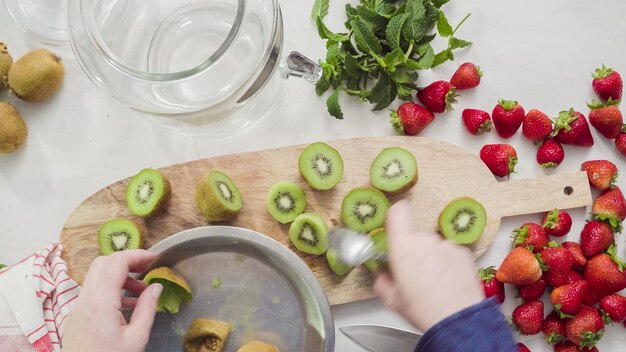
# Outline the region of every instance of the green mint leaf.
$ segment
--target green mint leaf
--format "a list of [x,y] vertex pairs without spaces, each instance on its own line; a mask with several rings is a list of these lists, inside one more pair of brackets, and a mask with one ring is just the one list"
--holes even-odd
[[329,30],[323,22],[323,21],[319,16],[316,20],[316,24],[319,36],[323,39],[330,40],[336,42],[343,42],[349,40],[349,35],[346,33],[335,33]]
[[427,35],[423,37],[420,41],[416,42],[416,46],[417,44],[418,46],[423,44],[427,44],[431,42],[436,38],[437,34],[435,33],[431,35]]
[[417,41],[421,39],[426,33],[425,20],[426,9],[423,3],[423,0],[408,0],[407,3],[406,12],[408,15],[407,21],[405,22],[402,30],[402,34],[404,38],[408,41],[412,40]]
[[417,72],[411,72],[405,69],[400,69],[389,74],[391,79],[397,83],[400,84],[408,84],[416,81],[418,77],[418,76]]
[[326,45],[327,49],[326,58],[326,63],[333,66],[338,66],[338,43],[337,43],[333,41],[328,41]]
[[357,47],[361,52],[366,53],[371,53],[379,54],[383,51],[380,43],[378,39],[374,34],[371,28],[360,18],[355,19],[350,21],[350,24],[354,33],[354,35]]
[[400,47],[400,39],[402,28],[408,17],[408,14],[404,13],[392,18],[389,22],[385,32],[387,43],[392,50],[399,49]]
[[451,54],[451,50],[450,49],[446,49],[436,54],[433,60],[432,67],[436,67],[440,65],[449,60],[449,54]]
[[339,103],[339,95],[340,89],[336,88],[333,93],[329,96],[326,102],[327,107],[329,114],[337,119],[343,119],[343,113],[341,109],[341,107]]
[[386,65],[385,70],[389,72],[394,72],[397,66],[401,64],[405,61],[404,52],[400,49],[395,49],[395,50],[387,54],[383,59],[383,61]]
[[376,104],[373,110],[379,110],[383,109],[389,105],[397,96],[397,91],[395,85],[385,73],[381,73],[376,83],[367,98],[368,101],[373,104]]
[[472,44],[472,42],[466,41],[458,38],[452,37],[450,39],[449,45],[451,49],[465,48],[466,47]]
[[440,8],[445,4],[447,3],[451,0],[431,0],[434,6],[438,7],[436,8]]
[[453,29],[445,15],[442,11],[439,11],[439,14],[437,22],[437,29],[440,36],[444,37],[448,37],[452,36],[453,32]]
[[328,14],[329,4],[329,0],[315,0],[311,13],[311,17],[315,22],[318,18],[322,19]]
[[376,8],[376,12],[381,16],[388,18],[386,19],[391,19],[396,12],[397,10],[396,6],[390,3],[386,2],[381,2]]
[[376,32],[385,29],[388,23],[388,19],[380,14],[374,10],[364,6],[358,6],[357,11],[358,15],[369,25],[373,32]]
[[425,24],[426,32],[429,32],[434,29],[434,28],[437,23],[439,16],[439,10],[431,3],[426,1],[425,6],[426,10],[425,17]]
[[349,55],[345,55],[344,60],[344,67],[346,71],[350,76],[355,77],[361,77],[365,72],[366,74],[365,70],[353,56],[348,54]]
[[416,89],[412,87],[408,86],[404,84],[400,84],[396,83],[397,94],[400,99],[406,101],[412,101],[413,99],[413,94],[415,93]]
[[316,82],[315,86],[316,94],[319,96],[323,95],[330,87],[330,83],[329,80],[323,77],[321,79]]
[[434,50],[430,44],[425,44],[418,47],[417,51],[420,56],[418,61],[418,65],[417,69],[420,70],[429,69],[433,67],[435,56]]
[[345,6],[345,9],[348,20],[346,23],[346,27],[350,29],[351,27],[349,22],[358,17],[357,9],[350,4],[348,2]]

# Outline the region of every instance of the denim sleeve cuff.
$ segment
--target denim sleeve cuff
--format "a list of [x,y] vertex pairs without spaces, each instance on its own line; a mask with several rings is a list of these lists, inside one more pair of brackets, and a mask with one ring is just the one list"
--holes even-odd
[[439,322],[429,329],[421,339],[414,352],[465,352],[469,350],[476,351],[511,352],[518,352],[512,333],[494,298],[490,298],[454,314]]

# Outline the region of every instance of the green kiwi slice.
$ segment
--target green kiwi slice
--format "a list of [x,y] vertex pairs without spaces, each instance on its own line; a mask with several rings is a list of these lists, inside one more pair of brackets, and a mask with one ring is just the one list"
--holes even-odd
[[231,217],[241,210],[243,203],[242,197],[234,182],[223,172],[216,170],[212,170],[205,175],[198,183],[196,189],[195,198],[197,206],[203,216],[210,222],[223,221]]
[[310,145],[305,148],[300,155],[299,160],[299,170],[301,175],[312,188],[318,190],[328,190],[333,188],[339,183],[343,176],[343,172],[344,166],[342,157],[336,150],[327,144],[322,142],[318,142]]
[[142,242],[142,234],[140,228],[134,221],[125,219],[111,219],[103,224],[98,231],[98,240],[100,249],[103,255],[108,255],[114,252],[130,249],[137,249],[141,248]]
[[[388,249],[387,235],[385,230],[381,228],[373,230],[369,234],[369,235],[374,244],[374,248],[377,252],[382,253],[387,253]],[[377,271],[381,265],[379,261],[374,259],[370,259],[364,263],[369,270],[373,272]]]
[[300,186],[292,182],[286,181],[281,181],[274,184],[269,191],[267,201],[268,210],[272,217],[279,222],[284,224],[294,221],[296,217],[304,212],[306,204],[306,197],[304,192]]
[[355,231],[365,233],[382,226],[386,217],[387,211],[389,207],[389,202],[384,194],[378,190],[370,187],[359,187],[351,190],[343,199],[341,210],[341,216],[344,223],[347,227]]
[[326,222],[318,214],[312,213],[303,213],[305,214],[298,215],[290,226],[289,233],[290,240],[299,251],[314,255],[319,255],[325,253],[328,247],[328,228]]
[[459,244],[472,244],[478,241],[484,230],[486,225],[487,217],[485,209],[480,203],[473,199],[468,197],[462,197],[454,200],[447,204],[439,216],[438,221],[440,231],[444,237]]
[[348,274],[353,268],[353,267],[347,265],[342,262],[339,258],[338,254],[335,250],[329,249],[326,253],[326,257],[329,267],[336,275],[341,276]]
[[139,173],[132,177],[126,189],[126,199],[129,210],[135,215],[143,217],[149,217],[164,207],[170,199],[171,186],[169,181],[158,170],[152,169],[142,169]]
[[385,192],[395,194],[403,192],[412,187],[418,181],[418,171],[416,159],[412,153],[400,147],[390,147],[382,150],[372,163],[370,169],[370,181],[375,188]]

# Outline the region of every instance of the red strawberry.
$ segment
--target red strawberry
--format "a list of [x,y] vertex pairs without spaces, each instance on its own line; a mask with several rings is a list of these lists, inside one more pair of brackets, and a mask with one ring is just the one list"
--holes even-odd
[[533,223],[526,223],[517,229],[513,230],[513,235],[514,243],[516,247],[525,247],[532,246],[533,253],[538,253],[542,251],[545,246],[547,246],[550,241],[549,237],[545,231],[540,225]]
[[512,314],[512,321],[513,323],[522,335],[535,335],[541,331],[543,320],[543,302],[538,300],[537,301],[533,301],[522,304],[515,309]]
[[544,279],[539,279],[538,281],[532,284],[528,285],[517,286],[518,293],[521,299],[522,298],[524,302],[528,302],[540,299],[543,295],[545,291],[546,287],[546,283]]
[[545,249],[541,252],[541,256],[543,263],[547,268],[547,270],[544,275],[547,284],[554,287],[558,287],[564,285],[566,282],[569,274],[574,264],[574,259],[568,250],[560,246],[554,242],[550,242],[549,247]]
[[566,333],[566,329],[565,320],[561,319],[556,311],[552,311],[544,320],[542,330],[546,338],[548,344],[556,344],[561,342],[565,340]]
[[569,111],[564,111],[560,112],[558,117],[555,120],[555,129],[553,133],[557,141],[563,144],[588,147],[593,145],[594,143],[586,118],[582,113],[570,109]]
[[549,117],[544,113],[536,109],[532,109],[526,113],[526,115],[523,121],[522,130],[523,134],[529,141],[536,142],[542,141],[550,135],[553,130],[551,121]]
[[591,111],[589,114],[589,122],[594,127],[605,137],[609,139],[614,139],[619,135],[624,122],[622,114],[618,108],[620,101],[614,101],[610,98],[605,104],[594,100],[591,104],[587,104]]
[[626,156],[626,125],[622,128],[622,132],[615,140],[615,146],[618,151],[619,152],[624,156]]
[[539,148],[537,152],[536,158],[537,162],[541,167],[546,168],[555,168],[560,165],[564,158],[565,154],[564,150],[561,144],[554,139],[555,138],[550,138],[543,143]]
[[417,92],[417,97],[424,106],[434,113],[442,113],[446,110],[450,111],[453,110],[452,104],[457,103],[456,96],[456,90],[449,82],[441,80],[433,83]]
[[587,282],[583,280],[557,287],[551,292],[550,297],[556,311],[560,314],[561,318],[569,317],[578,314],[588,287]]
[[498,134],[503,138],[507,139],[513,136],[517,132],[523,121],[525,116],[525,112],[522,106],[516,101],[509,101],[501,99],[494,109],[493,108],[492,117],[494,126]]
[[591,186],[600,190],[605,190],[609,188],[613,188],[619,173],[617,168],[614,164],[607,160],[590,160],[582,163],[581,167],[581,171],[586,171]]
[[570,253],[574,260],[573,264],[574,262],[573,268],[584,268],[587,263],[587,259],[583,253],[582,249],[580,244],[575,242],[567,241],[561,244],[563,248],[567,249]]
[[609,248],[609,246],[615,242],[614,234],[610,226],[606,223],[595,220],[593,220],[586,223],[581,232],[580,239],[580,246],[583,254],[589,259],[605,251]]
[[608,317],[613,322],[623,322],[626,318],[626,297],[616,294],[611,294],[601,299],[599,305],[602,310]]
[[619,187],[613,187],[615,188],[606,190],[596,198],[593,204],[592,213],[596,219],[609,223],[614,232],[621,232],[623,227],[621,222],[626,219],[626,200],[622,192]]
[[528,285],[537,282],[541,277],[542,272],[539,262],[533,253],[528,249],[521,247],[517,247],[512,250],[505,258],[496,273],[496,279],[501,282],[518,286],[519,285]]
[[519,352],[532,352],[528,347],[521,343],[517,343],[517,346],[519,350]]
[[500,304],[504,303],[505,297],[505,293],[504,284],[496,279],[496,271],[493,266],[488,267],[479,269],[479,277],[481,278],[483,285],[483,290],[486,298],[495,296]]
[[581,274],[576,271],[570,271],[567,276],[567,278],[565,284],[570,284],[575,283],[575,282],[584,280]]
[[570,215],[564,210],[554,209],[544,215],[542,222],[543,226],[548,234],[548,235],[556,237],[561,237],[566,235],[570,231],[572,224],[572,219]]
[[474,109],[465,109],[462,113],[462,118],[465,126],[468,132],[473,135],[480,135],[491,130],[492,123],[491,118],[487,112],[482,110]]
[[434,114],[426,108],[412,102],[404,102],[396,111],[391,113],[391,121],[390,121],[398,133],[409,135],[416,135],[428,126],[434,119]]
[[621,77],[618,72],[615,71],[611,68],[606,68],[603,64],[601,68],[596,69],[592,76],[593,78],[592,85],[595,92],[601,99],[606,101],[610,98],[613,100],[620,100],[622,96],[623,82]]
[[604,296],[618,292],[626,287],[626,272],[623,270],[626,265],[620,258],[616,256],[616,249],[615,245],[611,245],[606,253],[599,254],[589,260],[585,269],[584,276],[589,285],[587,293],[584,300],[584,304],[592,305],[596,303]]
[[451,78],[450,83],[458,90],[462,90],[476,87],[480,84],[480,80],[484,73],[480,69],[480,67],[476,66],[472,63],[467,62],[462,64],[456,71]]
[[578,314],[566,323],[567,337],[580,348],[590,348],[594,347],[603,335],[604,331],[604,324],[601,315],[597,309],[593,307],[583,305]]
[[514,170],[518,160],[516,150],[511,145],[505,144],[489,144],[482,147],[480,151],[480,157],[481,159],[491,171],[495,175],[501,177],[509,176]]
[[[554,346],[554,351],[557,352],[579,352],[581,351],[577,345],[570,341],[565,341],[565,342],[558,344]],[[595,347],[593,347],[589,349],[584,349],[585,352],[598,352],[598,349]]]

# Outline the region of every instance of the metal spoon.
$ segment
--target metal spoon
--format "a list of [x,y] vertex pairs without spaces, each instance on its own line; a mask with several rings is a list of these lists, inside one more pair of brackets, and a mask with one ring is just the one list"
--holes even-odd
[[329,233],[329,250],[336,252],[340,261],[349,266],[357,266],[362,264],[371,259],[387,262],[387,255],[376,250],[372,239],[366,234],[360,233],[344,228],[334,228]]

